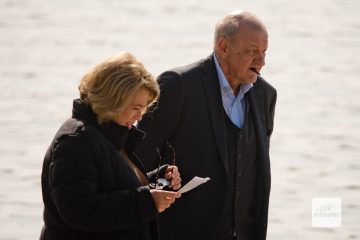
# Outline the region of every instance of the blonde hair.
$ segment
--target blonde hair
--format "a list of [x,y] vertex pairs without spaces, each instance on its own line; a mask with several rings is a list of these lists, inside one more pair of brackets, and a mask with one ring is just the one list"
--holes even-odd
[[91,69],[82,79],[79,86],[80,98],[89,103],[92,109],[97,115],[97,119],[99,123],[102,123],[109,120],[114,116],[120,114],[125,108],[131,104],[131,101],[136,92],[141,89],[146,89],[149,93],[148,107],[150,106],[158,99],[160,92],[158,84],[151,74],[144,68],[143,64],[136,59],[131,53],[121,53],[106,60]]

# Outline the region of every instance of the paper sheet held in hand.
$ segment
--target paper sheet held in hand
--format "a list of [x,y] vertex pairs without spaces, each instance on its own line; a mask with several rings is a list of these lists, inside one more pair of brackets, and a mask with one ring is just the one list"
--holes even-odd
[[203,178],[201,178],[196,176],[186,184],[179,190],[178,191],[178,192],[183,193],[187,192],[206,182],[210,180],[210,178],[209,177]]

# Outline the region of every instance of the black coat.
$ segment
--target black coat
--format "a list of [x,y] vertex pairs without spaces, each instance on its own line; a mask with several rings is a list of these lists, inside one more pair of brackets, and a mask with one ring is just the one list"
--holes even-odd
[[[219,81],[213,57],[211,56],[205,59],[184,67],[173,69],[162,74],[158,79],[161,90],[159,103],[155,111],[144,118],[137,127],[147,132],[147,136],[137,149],[137,153],[141,156],[148,156],[144,162],[146,168],[153,168],[156,164],[156,154],[153,149],[157,146],[163,145],[165,141],[169,141],[173,146],[176,152],[176,161],[184,184],[194,176],[211,177],[210,181],[187,193],[183,194],[181,198],[174,203],[171,208],[160,216],[160,235],[163,240],[174,239],[185,239],[189,240],[202,239],[212,239],[219,223],[225,203],[228,176],[228,172],[225,122]],[[256,195],[256,240],[264,240],[266,236],[270,187],[270,173],[269,142],[273,127],[273,122],[276,97],[276,90],[259,76],[252,89],[247,93],[251,110],[253,115],[257,146],[256,148],[259,175],[255,191]]]
[[157,224],[155,219],[158,214],[156,207],[148,187],[142,186],[134,172],[120,155],[119,150],[125,148],[130,158],[139,169],[144,169],[137,156],[133,153],[135,148],[144,137],[144,133],[133,127],[130,131],[127,127],[121,126],[113,122],[103,125],[99,125],[96,120],[96,116],[88,105],[80,100],[74,100],[73,116],[63,124],[57,133],[46,154],[43,165],[42,176],[42,190],[44,206],[44,226],[40,236],[42,240],[96,239],[100,240],[113,239],[158,239]]

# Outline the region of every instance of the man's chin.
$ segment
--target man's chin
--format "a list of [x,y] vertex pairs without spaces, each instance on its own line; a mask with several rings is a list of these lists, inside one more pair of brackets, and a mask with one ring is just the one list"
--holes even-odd
[[248,84],[255,83],[257,80],[257,74],[256,76],[252,76],[246,79],[243,79],[242,83],[247,83]]
[[258,75],[255,75],[251,74],[250,76],[244,77],[238,77],[237,80],[235,77],[234,80],[236,79],[237,82],[237,83],[244,84],[248,84],[255,83],[257,80]]

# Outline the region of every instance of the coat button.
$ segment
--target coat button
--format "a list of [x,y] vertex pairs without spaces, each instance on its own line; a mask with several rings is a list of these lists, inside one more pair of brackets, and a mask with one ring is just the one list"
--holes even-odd
[[238,177],[241,177],[242,176],[242,172],[240,172],[242,171],[238,172]]
[[242,156],[242,154],[240,153],[238,153],[238,158],[239,160]]

